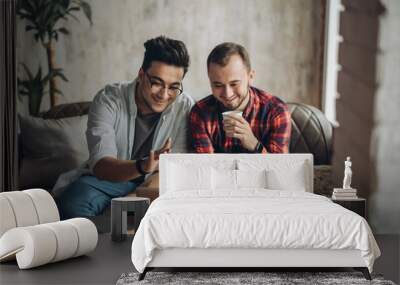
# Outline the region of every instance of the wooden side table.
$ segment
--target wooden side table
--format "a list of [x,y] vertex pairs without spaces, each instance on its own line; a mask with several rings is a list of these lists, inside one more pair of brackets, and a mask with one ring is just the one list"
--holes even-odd
[[138,229],[141,220],[144,216],[150,204],[150,200],[149,198],[129,196],[130,197],[121,197],[112,199],[111,204],[111,237],[113,241],[122,241],[126,239],[127,233],[127,212],[134,212],[134,226],[136,231]]
[[364,198],[350,199],[334,199],[330,198],[333,202],[338,204],[345,208],[350,210],[356,213],[366,219],[367,218],[366,213],[366,199]]

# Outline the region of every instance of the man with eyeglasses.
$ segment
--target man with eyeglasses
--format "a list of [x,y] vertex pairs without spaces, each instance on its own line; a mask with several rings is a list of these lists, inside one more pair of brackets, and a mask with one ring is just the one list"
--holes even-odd
[[241,45],[233,43],[222,43],[213,49],[207,59],[208,76],[211,84],[212,95],[198,101],[192,109],[190,115],[190,128],[193,150],[198,153],[287,153],[289,149],[289,144],[291,128],[289,111],[285,103],[280,99],[252,86],[254,72],[251,68],[250,60],[247,52]]
[[94,216],[99,214],[109,205],[112,198],[123,196],[133,191],[147,178],[158,169],[159,155],[163,153],[188,151],[188,114],[194,102],[183,90],[182,81],[189,67],[189,55],[183,42],[161,36],[144,42],[145,50],[144,59],[136,79],[131,82],[124,82],[106,86],[95,97],[90,108],[86,134],[89,151],[89,159],[84,167],[77,169],[60,176],[53,190],[62,219],[83,216]]

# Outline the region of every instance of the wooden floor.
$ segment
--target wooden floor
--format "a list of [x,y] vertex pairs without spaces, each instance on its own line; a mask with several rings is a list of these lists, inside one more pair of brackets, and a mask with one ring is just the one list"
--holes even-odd
[[[119,243],[112,242],[109,234],[99,234],[99,242],[96,250],[88,255],[28,270],[19,270],[15,262],[9,262],[0,265],[0,285],[17,284],[115,284],[119,277],[122,273],[134,271],[130,256],[132,237],[123,242]],[[374,272],[383,274],[385,278],[393,281],[399,284],[400,266],[400,237],[393,235],[384,235],[380,236],[375,236],[382,252],[382,256],[376,261],[375,265]]]

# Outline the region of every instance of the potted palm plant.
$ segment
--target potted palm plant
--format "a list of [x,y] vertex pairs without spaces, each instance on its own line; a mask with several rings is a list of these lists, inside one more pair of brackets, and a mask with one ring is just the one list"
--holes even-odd
[[42,77],[42,69],[40,65],[37,72],[34,76],[26,65],[22,63],[21,65],[25,72],[25,79],[18,78],[18,94],[20,95],[19,99],[22,96],[28,96],[29,100],[28,99],[29,114],[32,116],[38,116],[40,111],[40,107],[43,96],[47,93],[44,88],[51,79],[58,76],[62,78],[64,81],[68,81],[65,77],[61,72],[56,69],[46,75],[47,76]]
[[[33,32],[35,40],[41,44],[46,51],[48,68],[48,74],[43,78],[35,78],[41,74],[41,70],[40,66],[37,75],[33,76],[31,72],[27,73],[28,69],[25,65],[24,69],[28,76],[25,81],[34,79],[33,84],[49,84],[50,106],[52,107],[56,105],[56,93],[63,95],[57,86],[56,78],[59,77],[64,80],[67,80],[61,68],[57,68],[55,60],[55,47],[54,43],[59,40],[59,35],[66,35],[70,34],[69,30],[65,28],[62,24],[71,18],[79,21],[75,14],[81,10],[92,25],[92,18],[91,7],[86,1],[80,0],[19,0],[17,3],[17,14],[21,19],[25,19],[27,23],[24,30]],[[42,96],[35,95],[35,101],[43,96],[42,92]],[[34,90],[43,92],[44,87]],[[27,90],[25,85],[22,90]],[[38,107],[34,107],[35,111]],[[24,81],[20,80],[21,84]],[[40,100],[39,105],[40,108]]]

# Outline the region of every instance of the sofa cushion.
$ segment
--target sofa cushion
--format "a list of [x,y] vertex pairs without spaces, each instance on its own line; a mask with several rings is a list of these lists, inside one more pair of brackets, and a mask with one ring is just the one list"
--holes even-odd
[[44,119],[59,119],[69,117],[73,117],[87,115],[91,104],[92,103],[88,101],[86,102],[79,102],[63,104],[58,105],[53,107],[49,110],[40,114],[40,116]]
[[20,167],[20,173],[19,182],[20,188],[42,187],[47,188],[52,188],[60,174],[75,168],[81,165],[87,160],[89,155],[85,135],[87,124],[87,115],[60,119],[46,119],[31,117],[19,116],[20,129],[21,131],[20,138],[22,147],[23,157]]

